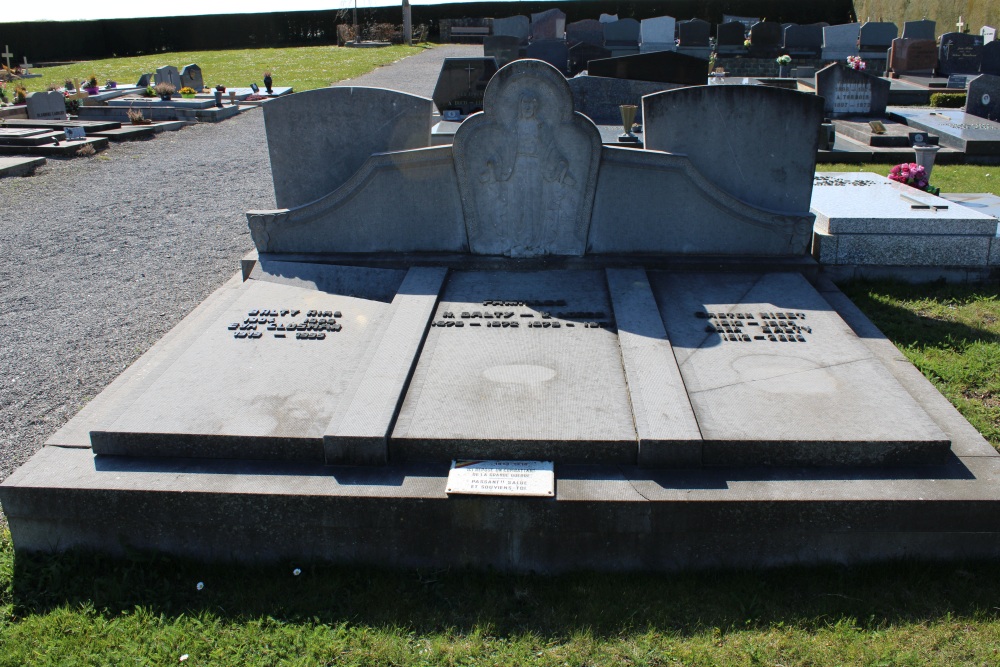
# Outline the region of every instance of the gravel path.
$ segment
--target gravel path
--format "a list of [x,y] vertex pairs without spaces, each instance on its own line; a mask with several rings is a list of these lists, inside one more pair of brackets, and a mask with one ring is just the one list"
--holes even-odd
[[[48,437],[205,298],[238,271],[238,260],[252,249],[244,211],[275,206],[261,110],[255,109],[218,124],[196,125],[146,141],[116,144],[92,158],[50,161],[30,178],[0,178],[0,459],[0,482],[38,450]],[[481,54],[481,46],[451,45],[429,50],[353,80],[354,84],[391,87],[430,97],[444,57]]]

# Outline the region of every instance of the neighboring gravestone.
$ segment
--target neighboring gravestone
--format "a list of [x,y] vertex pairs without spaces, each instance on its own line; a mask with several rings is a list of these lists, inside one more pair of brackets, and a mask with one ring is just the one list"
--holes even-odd
[[887,105],[890,85],[889,81],[848,67],[840,63],[833,63],[816,73],[816,95],[823,99],[826,115],[830,117],[863,116],[883,116]]
[[784,50],[793,57],[819,58],[822,49],[823,37],[823,27],[817,23],[809,25],[793,25],[786,28],[784,32]]
[[566,14],[558,9],[551,9],[543,12],[537,13],[531,15],[531,40],[562,40],[565,36]]
[[613,56],[636,54],[639,50],[640,28],[640,23],[634,19],[628,18],[603,25],[604,32],[605,48],[611,51]]
[[552,39],[550,40],[534,40],[527,46],[527,57],[534,59],[541,60],[551,65],[564,74],[568,73],[569,63],[569,48],[565,40]]
[[602,13],[599,17],[599,23],[608,23],[613,22],[619,20],[617,14],[613,15],[607,14]]
[[481,58],[445,58],[432,96],[435,105],[442,115],[450,111],[456,111],[463,116],[482,110],[483,97],[487,84],[498,69],[497,63],[491,56]]
[[717,53],[721,55],[743,53],[747,52],[744,43],[746,38],[745,27],[743,23],[738,21],[731,21],[717,26],[717,32],[716,49]]
[[589,62],[608,58],[612,57],[611,51],[603,47],[584,43],[580,43],[571,47],[569,51],[569,59],[570,75],[576,75],[583,71],[588,69]]
[[592,60],[587,72],[592,76],[612,77],[622,79],[692,85],[706,85],[708,76],[708,60],[676,52],[663,51],[628,56],[616,57],[600,60]]
[[934,39],[914,39],[900,38],[893,41],[889,61],[889,66],[891,71],[898,74],[932,74],[937,66],[938,58],[938,50]]
[[984,44],[990,43],[996,40],[996,28],[989,26],[983,26],[980,32],[980,36],[983,37]]
[[904,23],[902,38],[907,39],[936,40],[936,22],[932,20],[923,19],[918,21],[908,21]]
[[493,24],[492,35],[518,38],[522,42],[527,41],[530,33],[530,22],[527,16],[519,15],[500,19],[494,19]]
[[26,100],[28,118],[34,120],[66,120],[66,103],[64,95],[57,91],[28,93]]
[[808,209],[814,176],[819,127],[823,117],[823,101],[814,95],[765,86],[696,86],[650,95],[643,98],[644,136],[646,149],[685,154],[703,174],[712,174],[712,180],[740,200],[774,211],[799,211]]
[[157,68],[155,76],[156,84],[165,83],[173,85],[177,91],[182,87],[179,72],[175,66],[166,66],[165,67]]
[[846,57],[859,55],[858,42],[861,26],[858,22],[839,25],[823,27],[824,43],[823,41],[822,59],[829,60],[846,61]]
[[969,85],[966,106],[966,113],[993,121],[1000,121],[1000,76],[989,74],[984,74],[974,79]]
[[993,41],[988,43],[984,44],[982,51],[982,55],[980,71],[984,74],[990,74],[1000,76],[1000,41]]
[[153,73],[145,73],[141,75],[136,84],[136,87],[140,88],[144,88],[148,87],[152,85],[153,77]]
[[710,45],[710,35],[711,25],[706,21],[699,19],[689,19],[691,20],[681,21],[676,23],[679,43],[679,47],[706,47]]
[[749,48],[750,55],[753,57],[766,58],[777,56],[783,40],[783,30],[780,23],[766,21],[755,24],[750,30],[750,38],[751,44]]
[[666,50],[671,51],[676,49],[675,37],[676,29],[676,20],[670,15],[642,20],[640,24],[640,51],[645,52],[662,51]]
[[433,100],[385,89],[342,86],[322,88],[275,98],[263,106],[264,118],[277,208],[294,208],[324,197],[346,182],[373,153],[429,147]]
[[201,68],[196,64],[189,64],[182,69],[180,73],[181,87],[189,87],[200,93],[205,86]]
[[604,43],[604,33],[603,26],[599,21],[591,19],[587,19],[568,24],[566,27],[566,38],[571,46],[582,43],[596,46],[603,47]]
[[938,58],[940,75],[947,76],[953,74],[977,74],[980,70],[983,45],[983,38],[980,36],[954,32],[941,35]]
[[859,51],[868,53],[867,57],[876,58],[884,58],[887,51],[891,46],[893,40],[898,37],[898,28],[893,22],[866,22],[861,27],[859,33]]
[[489,36],[484,38],[484,56],[488,58],[492,57],[496,60],[497,67],[501,67],[519,58],[521,54],[522,44],[522,40],[515,36],[504,35],[500,36]]
[[620,105],[635,105],[640,108],[634,122],[641,122],[641,98],[646,95],[672,89],[681,86],[676,84],[621,79],[597,76],[577,76],[568,80],[572,93],[576,111],[581,112],[599,125],[620,126],[622,122]]
[[488,89],[484,113],[471,117],[459,127],[454,140],[453,151],[469,236],[470,252],[511,256],[582,255],[585,251],[601,152],[601,137],[593,123],[574,111],[570,88],[561,73],[529,60],[512,63],[499,72]]

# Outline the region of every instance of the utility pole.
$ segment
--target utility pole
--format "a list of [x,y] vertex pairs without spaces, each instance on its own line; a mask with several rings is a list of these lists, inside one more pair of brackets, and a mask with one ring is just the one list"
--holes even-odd
[[409,0],[402,0],[403,24],[404,43],[408,46],[412,46],[412,25],[411,8]]

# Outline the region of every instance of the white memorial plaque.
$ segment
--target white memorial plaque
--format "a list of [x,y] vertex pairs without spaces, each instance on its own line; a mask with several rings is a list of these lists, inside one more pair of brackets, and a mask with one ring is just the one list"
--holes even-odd
[[85,139],[85,132],[84,128],[78,127],[68,127],[63,129],[67,140],[80,140]]
[[517,496],[532,496],[549,497],[554,496],[554,471],[552,461],[455,460],[452,464],[448,478],[446,492],[450,494],[463,494]]

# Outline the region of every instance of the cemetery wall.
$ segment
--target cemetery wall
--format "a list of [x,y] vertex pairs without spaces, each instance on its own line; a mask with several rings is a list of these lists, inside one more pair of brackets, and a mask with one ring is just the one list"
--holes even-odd
[[[24,54],[34,63],[52,61],[126,56],[184,50],[203,50],[336,44],[336,26],[352,21],[350,10],[321,11],[101,20],[82,22],[24,22],[3,24],[3,41],[17,54]],[[721,22],[724,13],[761,16],[773,21],[804,23],[823,21],[834,23],[854,20],[852,0],[832,0],[820,3],[810,3],[799,0],[745,0],[735,3],[730,0],[656,0],[649,2],[596,0],[588,2],[565,2],[558,6],[567,14],[567,22],[598,17],[602,12],[640,19],[666,15],[682,18],[702,18],[715,24]],[[413,23],[430,25],[432,39],[437,38],[437,21],[467,17],[503,17],[540,12],[553,8],[554,2],[527,2],[513,3],[482,2],[412,7]],[[401,9],[396,7],[359,10],[359,24],[401,23]]]
[[985,25],[996,25],[997,17],[996,0],[854,0],[854,8],[859,20],[863,22],[868,16],[874,21],[890,21],[896,23],[901,29],[904,21],[914,21],[926,18],[936,22],[938,35],[957,30],[955,25],[961,15],[970,34],[978,34],[981,27]]

